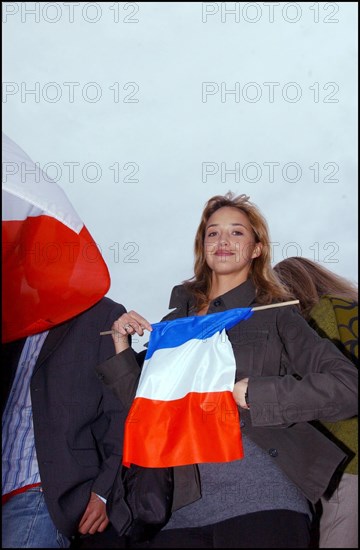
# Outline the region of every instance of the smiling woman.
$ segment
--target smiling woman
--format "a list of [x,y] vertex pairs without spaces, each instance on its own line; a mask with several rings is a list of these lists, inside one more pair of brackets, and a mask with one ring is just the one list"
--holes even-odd
[[[269,304],[274,299],[283,300],[288,298],[288,293],[280,283],[270,267],[270,254],[271,250],[269,232],[266,220],[256,206],[250,202],[249,197],[243,194],[236,197],[230,192],[223,196],[219,195],[211,198],[206,204],[195,238],[194,255],[195,253],[194,278],[184,283],[185,287],[195,296],[198,312],[204,310],[213,296],[222,294],[229,286],[241,284],[251,275],[257,285],[257,299],[259,304]],[[226,274],[230,277],[220,277]]]
[[[236,427],[237,437],[241,432],[244,455],[242,459],[211,457],[212,462],[201,460],[166,464],[174,469],[172,516],[164,527],[149,542],[130,542],[128,547],[171,548],[305,548],[309,545],[311,512],[309,501],[315,503],[326,491],[333,475],[346,456],[342,450],[312,425],[313,420],[333,421],[357,415],[357,371],[349,360],[328,340],[322,338],[313,331],[294,306],[263,308],[266,304],[283,305],[290,297],[271,267],[269,231],[264,217],[246,195],[235,196],[230,192],[224,196],[214,196],[206,203],[196,235],[194,277],[173,289],[169,307],[175,309],[163,319],[172,327],[183,317],[209,323],[211,314],[221,314],[237,308],[251,308],[255,313],[225,330],[234,358],[234,370],[230,384],[230,396],[239,408],[240,422]],[[134,394],[140,374],[141,359],[129,346],[128,334],[143,334],[144,329],[152,331],[148,321],[133,310],[119,317],[112,326],[117,355],[96,369],[125,405]],[[172,362],[167,361],[161,375],[167,386],[179,388],[179,380],[186,376],[187,382],[195,380],[198,366],[204,364],[205,374],[204,392],[193,411],[205,410],[211,400],[209,390],[216,377],[210,367],[216,364],[222,376],[226,366],[225,344],[221,339],[205,359],[205,336],[196,345],[196,357],[171,346]],[[194,421],[186,422],[183,417],[176,429],[176,440],[195,431],[205,436],[210,432],[208,419],[204,418],[196,430]],[[225,433],[234,416],[229,406],[218,406],[214,412],[222,421],[221,442],[225,444]],[[137,415],[135,441],[146,448],[145,439],[140,435],[150,415]],[[149,426],[161,427],[166,423],[162,414]],[[170,400],[175,415],[179,402]],[[164,402],[156,397],[155,401],[159,411]],[[210,443],[215,450],[219,447],[212,438]],[[189,372],[184,367],[190,356]],[[165,442],[171,444],[172,438],[165,436]],[[111,512],[120,518],[121,510]],[[152,344],[151,338],[146,359]],[[141,395],[142,381],[138,389]]]
[[233,275],[239,285],[246,280],[251,266],[252,259],[259,256],[262,247],[261,243],[256,243],[256,237],[249,223],[246,215],[236,208],[230,207],[222,207],[210,216],[206,229],[204,242],[206,254],[206,261],[213,273],[213,285],[216,279],[220,285],[221,275]]

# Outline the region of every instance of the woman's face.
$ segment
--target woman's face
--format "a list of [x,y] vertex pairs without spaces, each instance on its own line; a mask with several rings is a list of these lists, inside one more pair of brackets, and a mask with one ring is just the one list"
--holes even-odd
[[234,275],[239,274],[242,281],[246,281],[251,265],[252,259],[260,255],[261,251],[261,244],[255,242],[255,237],[246,214],[233,207],[222,207],[212,214],[208,221],[206,228],[204,242],[206,262],[210,268],[215,274],[222,275]]

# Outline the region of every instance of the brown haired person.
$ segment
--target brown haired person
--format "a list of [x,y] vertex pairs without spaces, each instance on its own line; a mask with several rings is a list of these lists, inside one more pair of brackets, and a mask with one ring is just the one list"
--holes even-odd
[[[169,521],[157,535],[148,542],[133,544],[132,547],[169,548],[305,548],[309,544],[311,511],[308,501],[315,502],[324,494],[335,471],[347,455],[309,422],[316,419],[333,421],[357,415],[357,369],[330,341],[317,335],[293,305],[254,312],[252,317],[227,330],[236,361],[233,396],[240,409],[244,459],[223,463],[205,463],[174,468],[174,510]],[[289,300],[289,296],[272,270],[270,260],[270,238],[266,221],[257,207],[245,195],[235,196],[230,192],[224,196],[214,196],[206,203],[195,238],[195,273],[193,278],[174,288],[170,300],[170,308],[177,308],[166,316],[166,320],[220,312],[239,307],[251,307]],[[117,355],[96,368],[106,382],[124,403],[134,388],[140,373],[135,354],[129,346],[127,334],[143,334],[144,329],[151,329],[147,320],[134,311],[124,314],[113,324],[114,337]]]
[[[274,269],[291,294],[300,301],[300,310],[303,316],[320,335],[333,341],[345,355],[357,365],[358,355],[358,297],[357,288],[349,281],[333,273],[319,264],[308,259],[300,257],[292,257],[279,262]],[[353,418],[333,423],[324,423],[329,436],[349,451],[350,459],[344,468],[337,487],[329,498],[322,497],[319,524],[319,548],[358,548],[358,417]]]

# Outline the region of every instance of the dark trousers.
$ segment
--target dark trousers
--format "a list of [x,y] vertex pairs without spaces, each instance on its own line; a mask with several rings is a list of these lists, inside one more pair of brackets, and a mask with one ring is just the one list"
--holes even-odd
[[310,540],[310,520],[307,515],[287,510],[275,510],[248,514],[229,519],[218,523],[202,527],[164,530],[159,533],[149,542],[139,543],[127,542],[127,548],[308,548]]
[[112,548],[126,548],[125,543],[125,537],[119,537],[116,531],[110,523],[103,533],[98,532],[93,535],[77,535],[73,541],[70,547],[72,549],[95,548],[103,549]]

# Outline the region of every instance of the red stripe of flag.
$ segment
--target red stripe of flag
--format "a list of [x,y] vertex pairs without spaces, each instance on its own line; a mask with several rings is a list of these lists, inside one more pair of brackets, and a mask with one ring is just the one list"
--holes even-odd
[[155,467],[178,466],[188,464],[210,462],[225,462],[239,459],[243,457],[243,449],[240,431],[238,409],[231,392],[188,393],[184,398],[167,401],[156,401],[141,397],[135,398],[127,419],[126,424],[123,454],[123,462],[126,466],[132,463],[147,467]]

